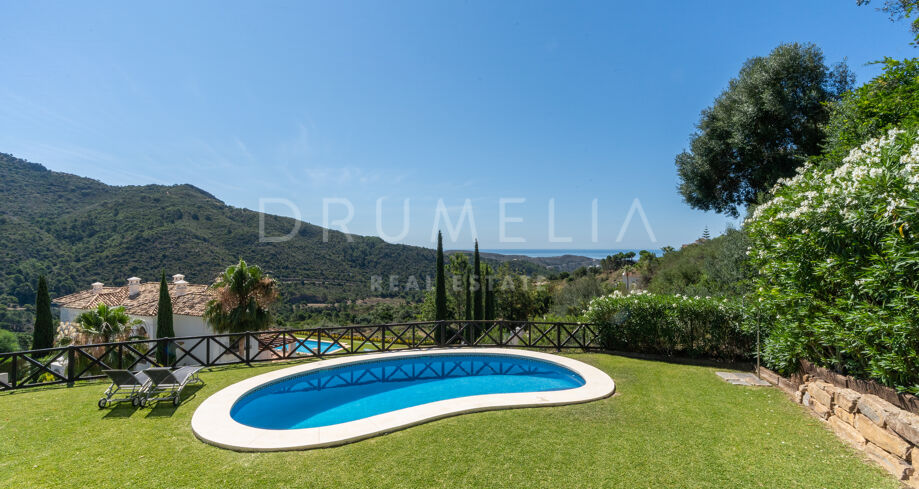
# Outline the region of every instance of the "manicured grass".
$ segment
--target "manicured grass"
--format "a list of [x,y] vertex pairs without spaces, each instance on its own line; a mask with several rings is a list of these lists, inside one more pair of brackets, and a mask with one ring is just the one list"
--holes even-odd
[[190,430],[190,419],[199,402],[225,385],[281,366],[239,367],[202,373],[206,385],[176,410],[171,404],[140,410],[124,407],[99,411],[94,405],[104,387],[101,383],[0,394],[0,487],[273,487],[437,487],[652,488],[667,487],[706,488],[762,487],[771,488],[898,488],[898,483],[835,438],[822,424],[775,389],[732,386],[717,378],[713,368],[678,365],[598,354],[570,355],[607,371],[617,381],[617,394],[605,400],[571,406],[486,412],[445,419],[341,447],[299,452],[269,453],[235,453],[198,442]]

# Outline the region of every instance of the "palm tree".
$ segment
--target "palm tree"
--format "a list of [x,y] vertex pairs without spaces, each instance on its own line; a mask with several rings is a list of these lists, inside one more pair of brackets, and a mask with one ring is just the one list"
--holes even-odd
[[264,274],[260,267],[247,265],[241,258],[239,263],[228,267],[210,287],[216,292],[216,297],[207,303],[204,313],[205,320],[219,333],[240,333],[248,331],[257,331],[267,329],[271,322],[270,306],[278,299],[277,283]]
[[114,340],[126,339],[131,338],[132,326],[144,323],[140,320],[131,318],[125,311],[124,307],[110,307],[105,304],[99,304],[96,309],[82,313],[76,320],[83,333],[102,338],[105,344]]

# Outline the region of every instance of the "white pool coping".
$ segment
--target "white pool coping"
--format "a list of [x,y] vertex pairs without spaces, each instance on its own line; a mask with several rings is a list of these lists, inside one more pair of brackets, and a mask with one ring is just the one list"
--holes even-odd
[[[203,401],[194,413],[191,424],[194,434],[206,443],[238,451],[275,451],[308,449],[339,445],[402,429],[434,420],[466,413],[500,409],[562,405],[580,403],[606,398],[615,392],[615,383],[606,373],[585,363],[566,357],[533,351],[491,348],[465,348],[461,349],[434,349],[390,352],[341,357],[278,370],[255,376],[224,388]],[[555,391],[490,394],[454,398],[410,407],[339,424],[310,428],[277,430],[257,428],[238,423],[230,415],[231,407],[243,396],[267,383],[317,370],[346,365],[422,355],[467,355],[471,354],[506,355],[546,361],[572,370],[584,379],[585,383],[582,387]]]

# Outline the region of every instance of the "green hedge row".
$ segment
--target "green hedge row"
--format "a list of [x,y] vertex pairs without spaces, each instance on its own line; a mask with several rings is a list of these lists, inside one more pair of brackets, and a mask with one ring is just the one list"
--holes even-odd
[[601,341],[604,348],[612,350],[680,356],[699,357],[726,360],[740,360],[753,358],[755,351],[755,334],[744,327],[744,315],[739,304],[722,299],[641,293],[622,295],[617,293],[593,299],[584,315],[584,320],[601,325]]

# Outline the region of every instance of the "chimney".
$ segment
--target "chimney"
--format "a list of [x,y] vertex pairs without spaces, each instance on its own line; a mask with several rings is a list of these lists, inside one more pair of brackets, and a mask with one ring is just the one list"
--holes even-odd
[[173,275],[174,293],[175,297],[181,297],[186,293],[187,289],[188,282],[184,281],[184,275],[180,274]]
[[131,277],[127,279],[128,285],[129,297],[133,298],[137,296],[140,292],[140,287],[141,279],[137,277]]
[[92,290],[95,292],[101,292],[104,285],[103,283],[99,282],[94,282],[92,285]]

